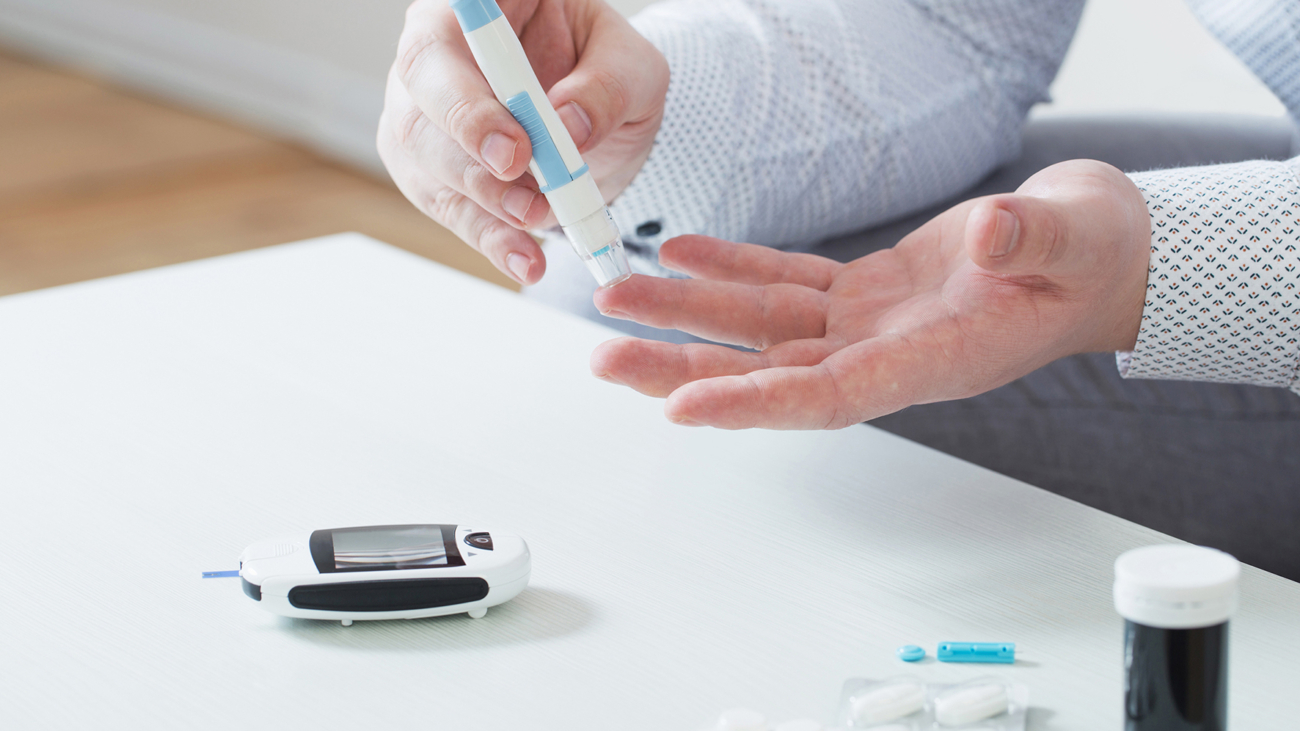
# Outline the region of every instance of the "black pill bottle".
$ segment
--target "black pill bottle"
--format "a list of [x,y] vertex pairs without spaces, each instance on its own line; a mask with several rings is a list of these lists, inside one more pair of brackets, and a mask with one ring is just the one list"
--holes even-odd
[[1228,622],[1236,606],[1240,565],[1231,555],[1212,549],[1188,545],[1158,545],[1128,551],[1116,560],[1114,595],[1116,609],[1125,620],[1124,643],[1125,682],[1124,691],[1125,731],[1224,731],[1227,727],[1228,673]]

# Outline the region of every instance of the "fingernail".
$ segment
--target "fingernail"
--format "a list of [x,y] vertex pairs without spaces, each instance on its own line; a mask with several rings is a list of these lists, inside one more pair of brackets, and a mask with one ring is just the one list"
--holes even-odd
[[996,222],[990,256],[996,258],[1004,257],[1013,251],[1018,241],[1019,229],[1019,220],[1013,213],[1004,209],[998,209],[996,216]]
[[525,186],[514,186],[507,190],[502,199],[502,205],[506,212],[517,219],[522,224],[527,225],[527,214],[538,192]]
[[693,427],[698,427],[703,425],[686,417],[670,417],[670,421],[675,424],[682,426]]
[[518,142],[503,134],[493,132],[484,142],[481,148],[481,155],[483,159],[497,174],[501,174],[510,167],[513,162]]
[[607,309],[605,310],[601,310],[601,314],[608,317],[625,320],[631,320],[630,316],[623,312],[612,309]]
[[592,130],[590,119],[584,110],[574,102],[570,102],[557,111],[575,145],[580,148],[590,137]]
[[510,270],[521,283],[527,283],[527,275],[531,265],[531,260],[527,257],[518,253],[513,252],[508,255],[506,260],[507,266]]
[[601,373],[599,374],[593,373],[594,376],[599,379],[606,382],[618,385],[625,385],[623,382],[607,373]]

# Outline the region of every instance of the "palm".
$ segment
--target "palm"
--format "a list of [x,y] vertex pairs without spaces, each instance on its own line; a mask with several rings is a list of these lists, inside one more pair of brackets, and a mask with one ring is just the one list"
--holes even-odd
[[[896,246],[845,264],[806,254],[792,254],[700,237],[682,237],[664,245],[660,257],[665,266],[693,275],[691,281],[638,277],[596,296],[601,311],[658,327],[674,327],[714,340],[751,347],[756,353],[703,344],[677,345],[624,338],[604,345],[593,356],[593,372],[651,395],[671,397],[666,410],[675,421],[728,427],[839,428],[919,403],[965,397],[994,388],[1066,354],[1105,347],[1115,326],[1131,327],[1109,303],[1146,282],[1142,243],[1145,208],[1140,198],[1109,195],[1118,183],[1109,175],[1077,177],[1075,195],[1058,184],[1053,191],[1078,209],[1081,220],[1094,221],[1086,242],[1065,258],[1066,223],[1022,235],[1028,241],[1016,253],[1030,268],[998,273],[998,262],[978,252],[993,232],[995,208],[975,200],[956,206],[914,232]],[[1027,209],[1043,203],[1002,203]]]
[[830,357],[852,361],[874,358],[882,371],[915,369],[929,384],[919,402],[965,397],[1007,382],[1062,355],[1046,351],[1027,361],[1020,358],[1014,365],[1003,355],[1013,340],[1053,342],[1052,331],[1069,328],[1075,315],[1057,294],[1058,287],[1048,278],[1002,276],[977,267],[966,254],[962,237],[967,210],[952,210],[911,235],[897,246],[848,263],[837,272],[827,292],[826,337],[846,345]]

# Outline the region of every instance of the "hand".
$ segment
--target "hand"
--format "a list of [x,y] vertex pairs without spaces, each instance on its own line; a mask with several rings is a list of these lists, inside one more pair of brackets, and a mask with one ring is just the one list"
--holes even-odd
[[726,428],[820,429],[845,427],[916,404],[969,397],[1009,382],[1063,356],[1082,352],[1133,349],[1141,320],[1150,246],[1150,220],[1141,192],[1117,169],[1095,161],[1070,161],[1042,170],[1013,193],[964,202],[936,217],[893,247],[845,264],[809,254],[794,254],[696,236],[679,237],[662,245],[660,263],[696,278],[689,281],[638,276],[594,296],[603,314],[757,349],[751,353],[708,344],[679,345],[624,338],[602,344],[590,359],[593,375],[667,400],[664,412],[675,423]]
[[[529,138],[503,105],[497,101],[474,60],[447,0],[417,0],[409,9],[396,60],[390,71],[377,142],[382,160],[403,194],[425,213],[489,258],[503,273],[524,284],[536,283],[545,271],[545,259],[539,246],[525,229],[556,225],[547,202],[527,168],[532,153]],[[629,184],[647,157],[661,121],[669,71],[663,55],[602,0],[499,0],[542,84],[607,200],[612,200]]]

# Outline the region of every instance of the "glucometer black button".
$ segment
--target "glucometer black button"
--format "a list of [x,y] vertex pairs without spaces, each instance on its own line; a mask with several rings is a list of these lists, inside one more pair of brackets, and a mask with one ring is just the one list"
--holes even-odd
[[465,543],[470,546],[478,549],[487,550],[493,550],[493,546],[492,539],[489,533],[482,532],[468,534],[464,539]]

